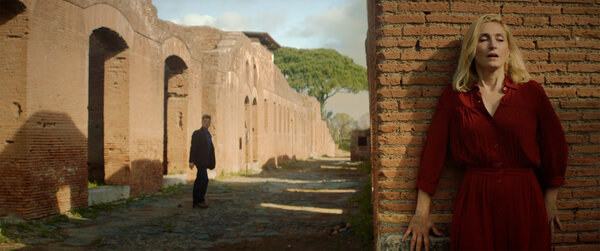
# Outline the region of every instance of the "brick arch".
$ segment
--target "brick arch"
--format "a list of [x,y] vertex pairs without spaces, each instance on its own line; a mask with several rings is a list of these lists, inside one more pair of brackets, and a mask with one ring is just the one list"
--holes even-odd
[[85,24],[85,32],[90,35],[95,30],[101,27],[105,27],[114,31],[129,45],[133,45],[135,32],[128,19],[117,9],[107,4],[95,4],[85,8],[82,16]]
[[108,184],[125,185],[130,184],[129,132],[129,49],[128,44],[118,32],[106,27],[101,27],[92,31],[89,37],[89,61],[88,82],[89,86],[88,99],[88,147],[89,179],[103,181]]
[[188,68],[193,68],[193,62],[190,50],[188,46],[181,38],[174,36],[165,39],[162,43],[161,47],[163,58],[166,60],[168,57],[175,56],[179,57],[185,63]]
[[163,174],[183,172],[186,172],[187,156],[186,145],[187,139],[188,103],[188,93],[189,83],[186,71],[188,67],[185,61],[176,55],[171,55],[164,60],[164,86],[163,135]]

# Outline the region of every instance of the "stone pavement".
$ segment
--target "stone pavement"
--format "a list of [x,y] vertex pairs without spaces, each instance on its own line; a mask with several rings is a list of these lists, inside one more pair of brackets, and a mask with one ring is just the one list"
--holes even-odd
[[185,185],[181,193],[170,196],[155,196],[134,202],[130,202],[128,207],[117,209],[91,220],[74,218],[60,225],[60,238],[44,238],[23,235],[18,244],[0,244],[0,249],[22,248],[26,249],[71,250],[178,250],[234,250],[238,249],[275,250],[360,250],[359,246],[349,230],[344,231],[350,214],[356,213],[356,204],[349,201],[359,186],[361,175],[356,169],[357,163],[352,163],[346,158],[322,158],[318,159],[292,163],[283,168],[263,171],[259,174],[238,176],[222,177],[210,181],[207,195],[208,209],[192,209],[192,185]]

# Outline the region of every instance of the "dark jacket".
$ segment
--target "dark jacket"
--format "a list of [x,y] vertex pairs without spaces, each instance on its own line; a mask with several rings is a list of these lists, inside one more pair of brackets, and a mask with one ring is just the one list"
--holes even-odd
[[202,127],[201,129],[194,131],[193,136],[192,134],[189,162],[194,164],[198,167],[205,167],[209,169],[215,169],[215,160],[214,147],[211,140],[209,148],[209,145],[207,136],[210,134],[206,128]]

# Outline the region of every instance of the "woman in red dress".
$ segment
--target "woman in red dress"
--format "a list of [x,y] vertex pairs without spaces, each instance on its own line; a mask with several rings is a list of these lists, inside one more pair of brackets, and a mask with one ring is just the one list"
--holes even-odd
[[440,236],[430,217],[431,197],[434,193],[449,149],[454,164],[465,169],[465,174],[455,200],[450,237],[452,250],[550,250],[554,223],[560,228],[560,222],[557,216],[556,201],[558,187],[564,184],[568,149],[560,122],[542,87],[531,78],[525,67],[519,50],[511,33],[499,15],[489,14],[479,18],[470,27],[463,41],[457,69],[454,76],[452,86],[448,86],[441,95],[429,129],[427,139],[422,153],[417,183],[418,193],[417,208],[404,235],[403,241],[412,233],[411,250],[429,247],[429,230]]

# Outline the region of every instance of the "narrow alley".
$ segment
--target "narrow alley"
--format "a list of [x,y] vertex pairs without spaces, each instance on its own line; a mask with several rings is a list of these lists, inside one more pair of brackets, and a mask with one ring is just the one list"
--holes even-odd
[[359,172],[357,162],[350,162],[348,158],[322,158],[315,160],[288,163],[277,169],[265,170],[259,174],[218,177],[210,181],[207,195],[208,209],[192,209],[192,184],[180,187],[181,192],[168,196],[149,196],[108,212],[102,212],[94,219],[72,217],[54,226],[54,234],[42,234],[35,230],[21,232],[19,243],[0,244],[0,249],[22,248],[26,249],[73,250],[93,249],[106,250],[359,250],[360,246],[349,228],[349,215],[357,213],[357,207],[352,198],[366,177]]

